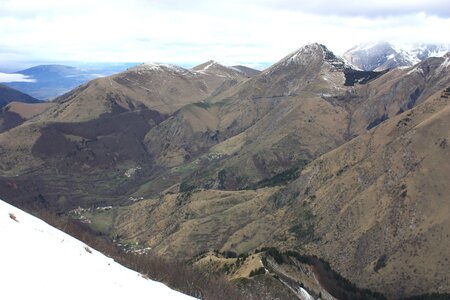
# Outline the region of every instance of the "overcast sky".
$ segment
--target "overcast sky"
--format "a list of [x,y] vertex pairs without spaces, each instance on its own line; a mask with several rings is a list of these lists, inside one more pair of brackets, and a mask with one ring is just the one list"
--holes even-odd
[[363,1],[349,0],[345,1],[331,0],[230,0],[224,1],[177,0],[0,0],[0,71],[21,65],[48,62],[135,62],[150,61],[172,63],[188,66],[214,59],[225,64],[243,63],[252,66],[267,62],[274,62],[308,42],[320,42],[339,54],[355,44],[375,40],[384,40],[402,43],[429,42],[450,43],[450,5],[447,0],[367,0]]

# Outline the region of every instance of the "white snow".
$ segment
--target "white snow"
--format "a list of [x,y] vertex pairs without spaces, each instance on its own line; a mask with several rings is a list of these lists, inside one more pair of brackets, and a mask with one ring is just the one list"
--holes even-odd
[[72,300],[91,299],[195,299],[175,291],[161,283],[143,278],[140,274],[121,265],[97,251],[88,247],[80,241],[49,225],[41,220],[30,215],[0,200],[0,234],[1,238],[0,255],[0,281],[1,285],[0,294],[0,299],[67,299]]
[[[243,72],[239,69],[234,67],[228,66],[223,65],[216,61],[212,60],[206,63],[208,63],[208,64],[200,70],[195,70],[198,72],[203,73],[207,72],[207,70],[213,67],[216,67],[216,72],[218,67],[220,73],[217,73],[215,74],[221,77],[232,77],[232,75],[228,74],[227,73],[226,69],[227,70],[233,73],[238,73],[243,74]],[[219,69],[225,69],[225,70],[221,70]]]
[[370,41],[370,42],[363,44],[359,45],[356,50],[368,51],[369,50],[376,46],[381,42],[377,41]]
[[440,73],[443,71],[447,71],[447,70],[450,65],[450,57],[445,57],[443,62],[441,64],[437,69],[436,71],[438,75]]
[[203,68],[203,70],[207,70],[208,69],[212,66],[218,64],[217,62],[213,61],[211,61],[208,65]]
[[441,66],[444,68],[446,68],[450,66],[450,58],[448,57],[447,56]]
[[409,72],[408,70],[407,75],[410,75],[414,73],[419,73],[423,74],[423,70],[418,66],[413,67]]
[[195,72],[192,72],[189,70],[175,65],[169,64],[150,62],[146,62],[144,63],[136,66],[132,68],[129,69],[138,73],[152,71],[168,71],[180,74],[189,75],[195,75]]
[[387,59],[393,59],[395,56],[395,54],[391,54],[387,56]]
[[350,68],[354,70],[357,70],[362,71],[362,69],[358,67],[346,59],[342,57],[339,57],[338,55],[338,59],[342,60],[344,62],[344,66],[348,68]]
[[244,72],[238,68],[231,66],[232,67],[227,67],[230,69],[234,71],[239,73],[244,74]]
[[299,289],[300,299],[305,300],[315,300],[314,297],[311,296],[306,290],[301,287]]
[[410,65],[414,65],[420,62],[421,60],[417,57],[417,53],[416,53],[409,51],[404,50],[401,50],[397,51],[401,56],[404,60],[408,61]]

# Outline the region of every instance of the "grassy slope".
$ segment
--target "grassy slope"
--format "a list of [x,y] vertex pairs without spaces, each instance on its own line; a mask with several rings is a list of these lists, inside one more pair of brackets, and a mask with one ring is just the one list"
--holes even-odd
[[284,189],[277,188],[239,191],[202,190],[138,202],[116,218],[116,232],[131,241],[138,240],[152,246],[158,252],[173,256],[189,258],[204,250],[215,249],[245,252],[264,245],[277,245],[286,249],[302,249],[325,258],[342,274],[360,285],[398,297],[422,293],[426,291],[449,292],[445,287],[450,285],[445,275],[449,267],[447,254],[449,227],[448,184],[448,135],[450,107],[448,100],[438,93],[423,104],[382,124],[378,127],[312,162],[302,172],[299,178]]
[[[300,193],[306,190],[315,197],[310,206],[319,220],[316,231],[322,240],[309,249],[330,261],[334,267],[357,283],[396,296],[410,295],[427,291],[448,291],[450,283],[446,274],[449,267],[448,247],[450,222],[448,215],[450,208],[448,200],[450,173],[448,162],[450,158],[448,149],[450,104],[439,92],[423,104],[384,123],[373,130],[312,162],[293,185],[299,188]],[[377,264],[383,267],[374,268]]]

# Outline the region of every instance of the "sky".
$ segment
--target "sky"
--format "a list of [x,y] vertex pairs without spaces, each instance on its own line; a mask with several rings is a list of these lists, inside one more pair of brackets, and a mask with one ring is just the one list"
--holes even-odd
[[225,1],[205,0],[55,0],[0,0],[0,71],[7,71],[44,63],[121,62],[159,62],[191,66],[213,59],[227,65],[244,64],[253,67],[260,67],[276,61],[305,44],[313,42],[323,43],[339,55],[354,45],[370,41],[383,40],[398,43],[450,43],[450,6],[447,0],[367,0],[363,1],[349,0],[345,1],[333,0],[229,0]]

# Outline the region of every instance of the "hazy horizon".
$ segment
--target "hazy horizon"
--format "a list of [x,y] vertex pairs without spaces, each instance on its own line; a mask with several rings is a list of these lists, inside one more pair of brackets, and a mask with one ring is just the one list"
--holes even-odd
[[227,2],[198,0],[189,2],[178,0],[162,1],[150,0],[106,1],[70,0],[66,1],[48,0],[0,0],[0,72],[10,72],[41,64],[58,64],[79,65],[85,63],[137,63],[149,61],[175,64],[188,67],[213,59],[227,65],[241,64],[262,69],[305,44],[313,42],[323,43],[338,55],[356,44],[372,41],[387,41],[397,43],[435,43],[450,44],[450,37],[441,33],[443,28],[450,28],[450,9],[444,0],[414,1],[397,0],[389,1],[338,1],[322,0],[311,2],[284,0],[251,0],[243,2],[232,0]]

